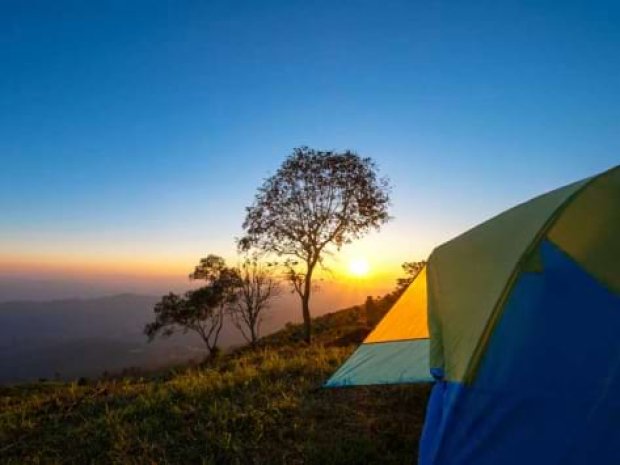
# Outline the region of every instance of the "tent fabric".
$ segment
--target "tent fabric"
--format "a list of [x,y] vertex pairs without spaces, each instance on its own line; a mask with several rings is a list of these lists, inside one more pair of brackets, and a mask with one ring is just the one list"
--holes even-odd
[[431,337],[431,367],[442,366],[447,380],[462,381],[484,334],[488,322],[512,274],[526,251],[536,239],[537,235],[557,209],[589,181],[584,180],[553,191],[513,208],[478,226],[435,249],[429,258],[428,273],[429,301],[428,308]]
[[426,266],[418,274],[411,285],[408,287],[389,312],[369,335],[363,343],[383,342],[390,341],[428,338],[429,334],[427,320],[427,298],[426,275]]
[[620,177],[616,170],[605,173],[597,181],[590,184],[566,209],[549,231],[549,238],[599,281],[617,293],[620,293],[620,276],[617,259],[620,255],[620,209],[618,203],[620,196]]
[[[456,291],[448,282],[435,279],[435,269],[441,276],[449,262],[439,263],[431,257],[429,261],[428,300],[431,341],[431,370],[444,374],[435,385],[428,408],[420,450],[420,465],[552,463],[573,465],[591,463],[611,465],[620,462],[620,302],[618,283],[620,276],[620,166],[573,185],[572,191],[550,212],[530,244],[524,248],[484,324],[484,331],[478,334],[473,353],[462,340],[474,332],[458,332],[459,323],[468,326],[469,308],[465,304],[452,308],[462,319],[446,313],[451,308],[435,296]],[[497,232],[506,242],[523,226],[517,223],[512,231]],[[485,223],[489,229],[502,215]],[[434,346],[441,350],[440,356],[433,359]]]
[[620,348],[618,333],[620,326],[620,297],[603,286],[553,243],[545,239],[539,247],[543,262],[543,272],[521,273],[500,320],[492,336],[473,385],[456,382],[440,382],[434,387],[435,405],[429,404],[419,464],[477,464],[481,465],[534,463],[575,465],[589,463],[605,464],[620,463]]
[[390,384],[426,382],[432,381],[429,364],[429,335],[427,322],[426,279],[426,266],[416,276],[411,284],[400,297],[390,311],[367,337],[362,344],[336,373],[325,383],[326,387],[357,385]]
[[[581,463],[620,464],[620,165],[606,172],[557,189],[510,209],[433,250],[427,264],[424,286],[416,280],[376,329],[375,340],[387,340],[401,333],[411,338],[424,320],[425,311],[430,339],[410,339],[390,348],[392,342],[365,342],[332,378],[332,385],[409,382],[417,377],[417,369],[427,369],[436,381],[428,405],[419,458],[421,465],[518,464],[526,462],[576,465]],[[419,359],[426,349],[428,361]],[[405,321],[410,310],[411,324]]]
[[367,385],[400,384],[427,382],[432,380],[429,365],[429,338],[422,339],[374,343],[363,343],[353,354],[323,386],[328,387],[337,387]]

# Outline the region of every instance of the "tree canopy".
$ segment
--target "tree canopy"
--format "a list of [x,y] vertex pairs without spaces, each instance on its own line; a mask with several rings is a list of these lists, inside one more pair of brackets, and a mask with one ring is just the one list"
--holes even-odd
[[217,351],[217,343],[224,321],[224,295],[219,288],[211,286],[205,286],[196,290],[188,291],[183,297],[172,292],[165,296],[154,306],[155,320],[145,326],[144,331],[150,341],[160,334],[166,337],[172,335],[175,331],[180,330],[185,333],[192,331],[198,334],[211,355]]
[[312,288],[312,276],[317,264],[322,264],[325,252],[332,246],[337,249],[361,237],[373,229],[378,229],[389,220],[389,183],[387,179],[378,177],[376,164],[369,158],[360,156],[353,152],[318,151],[307,147],[295,148],[273,176],[269,177],[258,190],[253,204],[246,209],[246,216],[243,226],[245,234],[238,242],[242,250],[256,249],[266,253],[286,257],[287,275],[301,301],[307,341],[311,340],[311,319],[309,305]]

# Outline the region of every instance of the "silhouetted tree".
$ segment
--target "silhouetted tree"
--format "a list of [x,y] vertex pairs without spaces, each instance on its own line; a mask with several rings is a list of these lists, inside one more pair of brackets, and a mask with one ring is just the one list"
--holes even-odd
[[211,356],[217,352],[217,343],[224,321],[224,314],[223,295],[219,289],[211,286],[205,286],[196,290],[189,291],[183,296],[172,293],[165,295],[154,307],[155,321],[146,325],[144,331],[150,342],[159,334],[165,337],[172,335],[175,331],[180,330],[184,333],[192,331],[199,335]]
[[245,259],[241,264],[237,271],[239,275],[237,297],[231,309],[231,320],[248,343],[255,345],[259,337],[264,311],[268,308],[270,300],[279,294],[280,290],[279,284],[271,266],[260,262],[256,255]]
[[312,289],[312,278],[317,264],[322,264],[325,252],[332,246],[338,249],[388,221],[389,187],[387,179],[379,179],[375,165],[370,158],[363,158],[352,152],[316,151],[305,146],[294,150],[274,175],[267,179],[259,189],[252,206],[248,207],[243,227],[246,235],[239,240],[241,251],[255,248],[264,252],[286,257],[287,277],[301,300],[306,342],[311,342],[311,325],[310,300]]
[[200,259],[199,263],[190,275],[190,279],[195,280],[204,280],[207,285],[217,287],[223,295],[225,303],[229,303],[235,300],[236,291],[239,285],[239,273],[237,269],[231,267],[227,267],[225,260],[221,257],[210,253],[206,258]]
[[199,335],[207,348],[209,355],[214,355],[218,350],[217,342],[224,323],[226,311],[234,302],[236,298],[235,291],[238,285],[238,276],[235,270],[227,267],[223,259],[215,255],[210,255],[206,258],[202,259],[190,276],[191,279],[201,279],[206,281],[206,285],[197,289],[186,292],[182,297],[172,292],[165,296],[154,307],[155,321],[146,325],[144,331],[151,342],[159,333],[165,337],[172,335],[177,330],[181,330],[185,333],[192,331]]

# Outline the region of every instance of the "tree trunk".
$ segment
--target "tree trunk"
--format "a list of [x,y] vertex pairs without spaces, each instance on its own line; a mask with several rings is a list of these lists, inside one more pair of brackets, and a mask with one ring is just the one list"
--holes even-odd
[[254,346],[256,345],[258,338],[256,328],[256,322],[252,321],[250,327],[251,341],[251,345]]
[[201,335],[202,338],[204,343],[207,350],[205,355],[202,361],[202,363],[208,363],[213,357],[214,351],[214,347],[212,347],[207,337]]
[[311,343],[312,336],[311,319],[309,304],[310,296],[311,295],[307,294],[302,298],[302,310],[304,326],[304,338],[307,343]]
[[311,325],[312,325],[310,309],[309,305],[312,287],[312,276],[314,268],[316,264],[316,259],[312,259],[307,262],[307,270],[304,282],[304,289],[302,297],[302,312],[304,324],[304,338],[306,343],[310,344],[312,340],[312,330]]

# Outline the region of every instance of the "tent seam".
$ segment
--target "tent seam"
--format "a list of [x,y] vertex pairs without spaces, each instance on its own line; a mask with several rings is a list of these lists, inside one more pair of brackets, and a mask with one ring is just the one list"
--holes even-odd
[[500,319],[504,307],[522,271],[523,266],[526,261],[525,257],[532,253],[563,213],[573,202],[577,198],[589,187],[595,182],[619,169],[620,165],[617,165],[604,172],[592,177],[558,206],[543,224],[527,247],[524,249],[516,263],[508,279],[506,285],[500,294],[496,302],[473,352],[472,356],[468,362],[462,381],[464,385],[471,385],[480,364],[483,352],[487,345],[491,335]]

